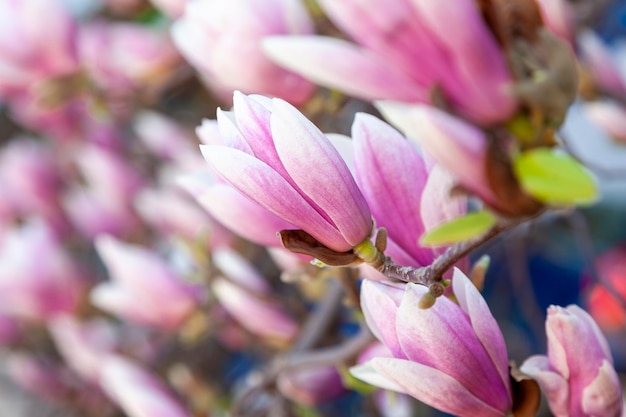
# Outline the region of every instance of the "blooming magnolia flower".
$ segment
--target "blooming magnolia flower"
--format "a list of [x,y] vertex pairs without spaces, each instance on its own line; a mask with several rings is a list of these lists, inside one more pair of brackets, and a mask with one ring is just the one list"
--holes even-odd
[[538,381],[548,399],[550,408],[555,416],[572,417],[597,416],[616,417],[622,416],[622,395],[618,376],[613,366],[613,361],[609,346],[597,325],[588,313],[573,304],[565,308],[556,306],[549,307],[546,328],[548,343],[548,354],[534,356],[526,360],[519,369]]
[[205,158],[219,175],[246,196],[284,220],[307,232],[326,247],[338,252],[348,251],[368,237],[372,227],[370,211],[347,166],[330,142],[316,127],[291,105],[281,99],[273,99],[270,110],[259,101],[236,92],[232,117],[224,114],[218,120],[228,145],[202,145],[201,149]]
[[313,24],[300,0],[231,0],[227,2],[219,0],[190,0],[187,4],[184,15],[172,27],[172,36],[180,51],[203,76],[211,87],[227,96],[234,90],[241,90],[248,93],[257,93],[284,98],[289,101],[299,103],[309,98],[314,89],[314,85],[301,77],[276,65],[265,56],[261,49],[261,41],[265,36],[283,34],[309,34],[313,32]]
[[103,360],[100,381],[100,386],[113,402],[120,406],[129,417],[186,417],[190,416],[172,395],[170,391],[157,377],[133,362],[120,356],[109,355]]
[[335,38],[308,36],[289,36],[273,37],[264,41],[264,48],[275,61],[316,82],[368,100],[386,99],[407,102],[430,102],[430,89],[436,87],[441,89],[447,102],[455,109],[480,122],[493,122],[508,118],[516,108],[515,99],[506,89],[511,79],[504,56],[482,18],[481,13],[473,0],[462,0],[453,2],[422,0],[396,0],[389,2],[347,0],[343,1],[321,0],[320,5],[335,24],[355,41],[356,45]]
[[120,242],[109,236],[97,238],[96,247],[114,281],[97,285],[91,292],[91,300],[97,306],[134,322],[146,325],[167,329],[174,329],[193,311],[199,300],[199,288],[183,282],[169,267],[164,261],[155,254],[142,248]]
[[427,166],[415,145],[390,126],[377,118],[360,112],[355,118],[352,128],[354,147],[355,178],[368,203],[377,226],[386,228],[389,236],[387,255],[403,265],[422,266],[429,265],[445,248],[423,248],[416,244],[419,237],[426,231],[454,218],[462,216],[466,210],[466,198],[452,199],[449,194],[452,186],[452,178],[439,167]]
[[389,348],[393,357],[376,357],[362,365],[351,368],[352,375],[376,386],[408,394],[442,411],[459,416],[507,416],[512,406],[511,390],[506,349],[502,335],[482,296],[465,275],[457,269],[451,282],[459,305],[442,296],[430,309],[418,308],[418,300],[429,291],[426,287],[410,283],[406,285],[369,281],[365,281],[362,287],[361,298],[366,321],[373,333]]

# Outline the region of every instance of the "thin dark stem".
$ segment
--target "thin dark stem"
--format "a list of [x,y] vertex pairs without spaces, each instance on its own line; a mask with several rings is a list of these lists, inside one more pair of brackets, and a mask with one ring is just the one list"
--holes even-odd
[[474,250],[501,233],[521,223],[527,219],[521,221],[509,222],[500,223],[494,226],[484,234],[479,237],[466,241],[457,244],[448,248],[445,253],[436,258],[432,264],[426,267],[416,268],[408,266],[401,266],[388,257],[380,269],[381,273],[391,279],[415,283],[431,287],[435,283],[441,283],[443,274],[455,265],[454,264]]

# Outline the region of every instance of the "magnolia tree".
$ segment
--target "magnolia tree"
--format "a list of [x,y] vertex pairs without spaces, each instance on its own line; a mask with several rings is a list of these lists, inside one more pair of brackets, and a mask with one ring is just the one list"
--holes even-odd
[[0,0],[0,94],[1,112],[0,189],[0,375],[31,395],[2,402],[14,407],[25,401],[45,401],[63,415],[99,417],[284,416],[502,416],[617,417],[626,415],[620,381],[626,371],[626,71],[626,52],[617,34],[602,33],[614,7],[607,1],[527,0],[150,0]]

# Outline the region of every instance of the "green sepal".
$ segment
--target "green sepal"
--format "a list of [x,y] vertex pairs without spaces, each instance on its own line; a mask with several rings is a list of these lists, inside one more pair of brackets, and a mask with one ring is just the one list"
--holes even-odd
[[420,239],[420,246],[429,247],[445,246],[460,242],[481,235],[490,229],[496,222],[496,217],[490,212],[486,210],[473,212],[443,224],[425,233]]
[[547,148],[538,148],[521,153],[513,162],[513,167],[515,174],[523,189],[531,196],[544,203],[555,205],[587,205],[595,202],[598,197],[597,183],[592,173],[573,157],[559,149]]

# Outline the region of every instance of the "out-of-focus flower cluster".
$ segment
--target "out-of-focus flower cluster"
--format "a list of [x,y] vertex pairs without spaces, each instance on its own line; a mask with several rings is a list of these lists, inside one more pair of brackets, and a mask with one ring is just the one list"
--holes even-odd
[[[97,417],[379,415],[538,416],[623,416],[621,379],[626,368],[626,225],[624,191],[626,180],[626,54],[621,42],[600,37],[605,5],[563,0],[316,0],[0,0],[0,376],[70,415]],[[567,258],[568,281],[535,268],[548,261],[535,249],[551,238],[560,239],[545,252]],[[581,256],[565,256],[574,241]],[[607,219],[616,210],[620,230]]]

